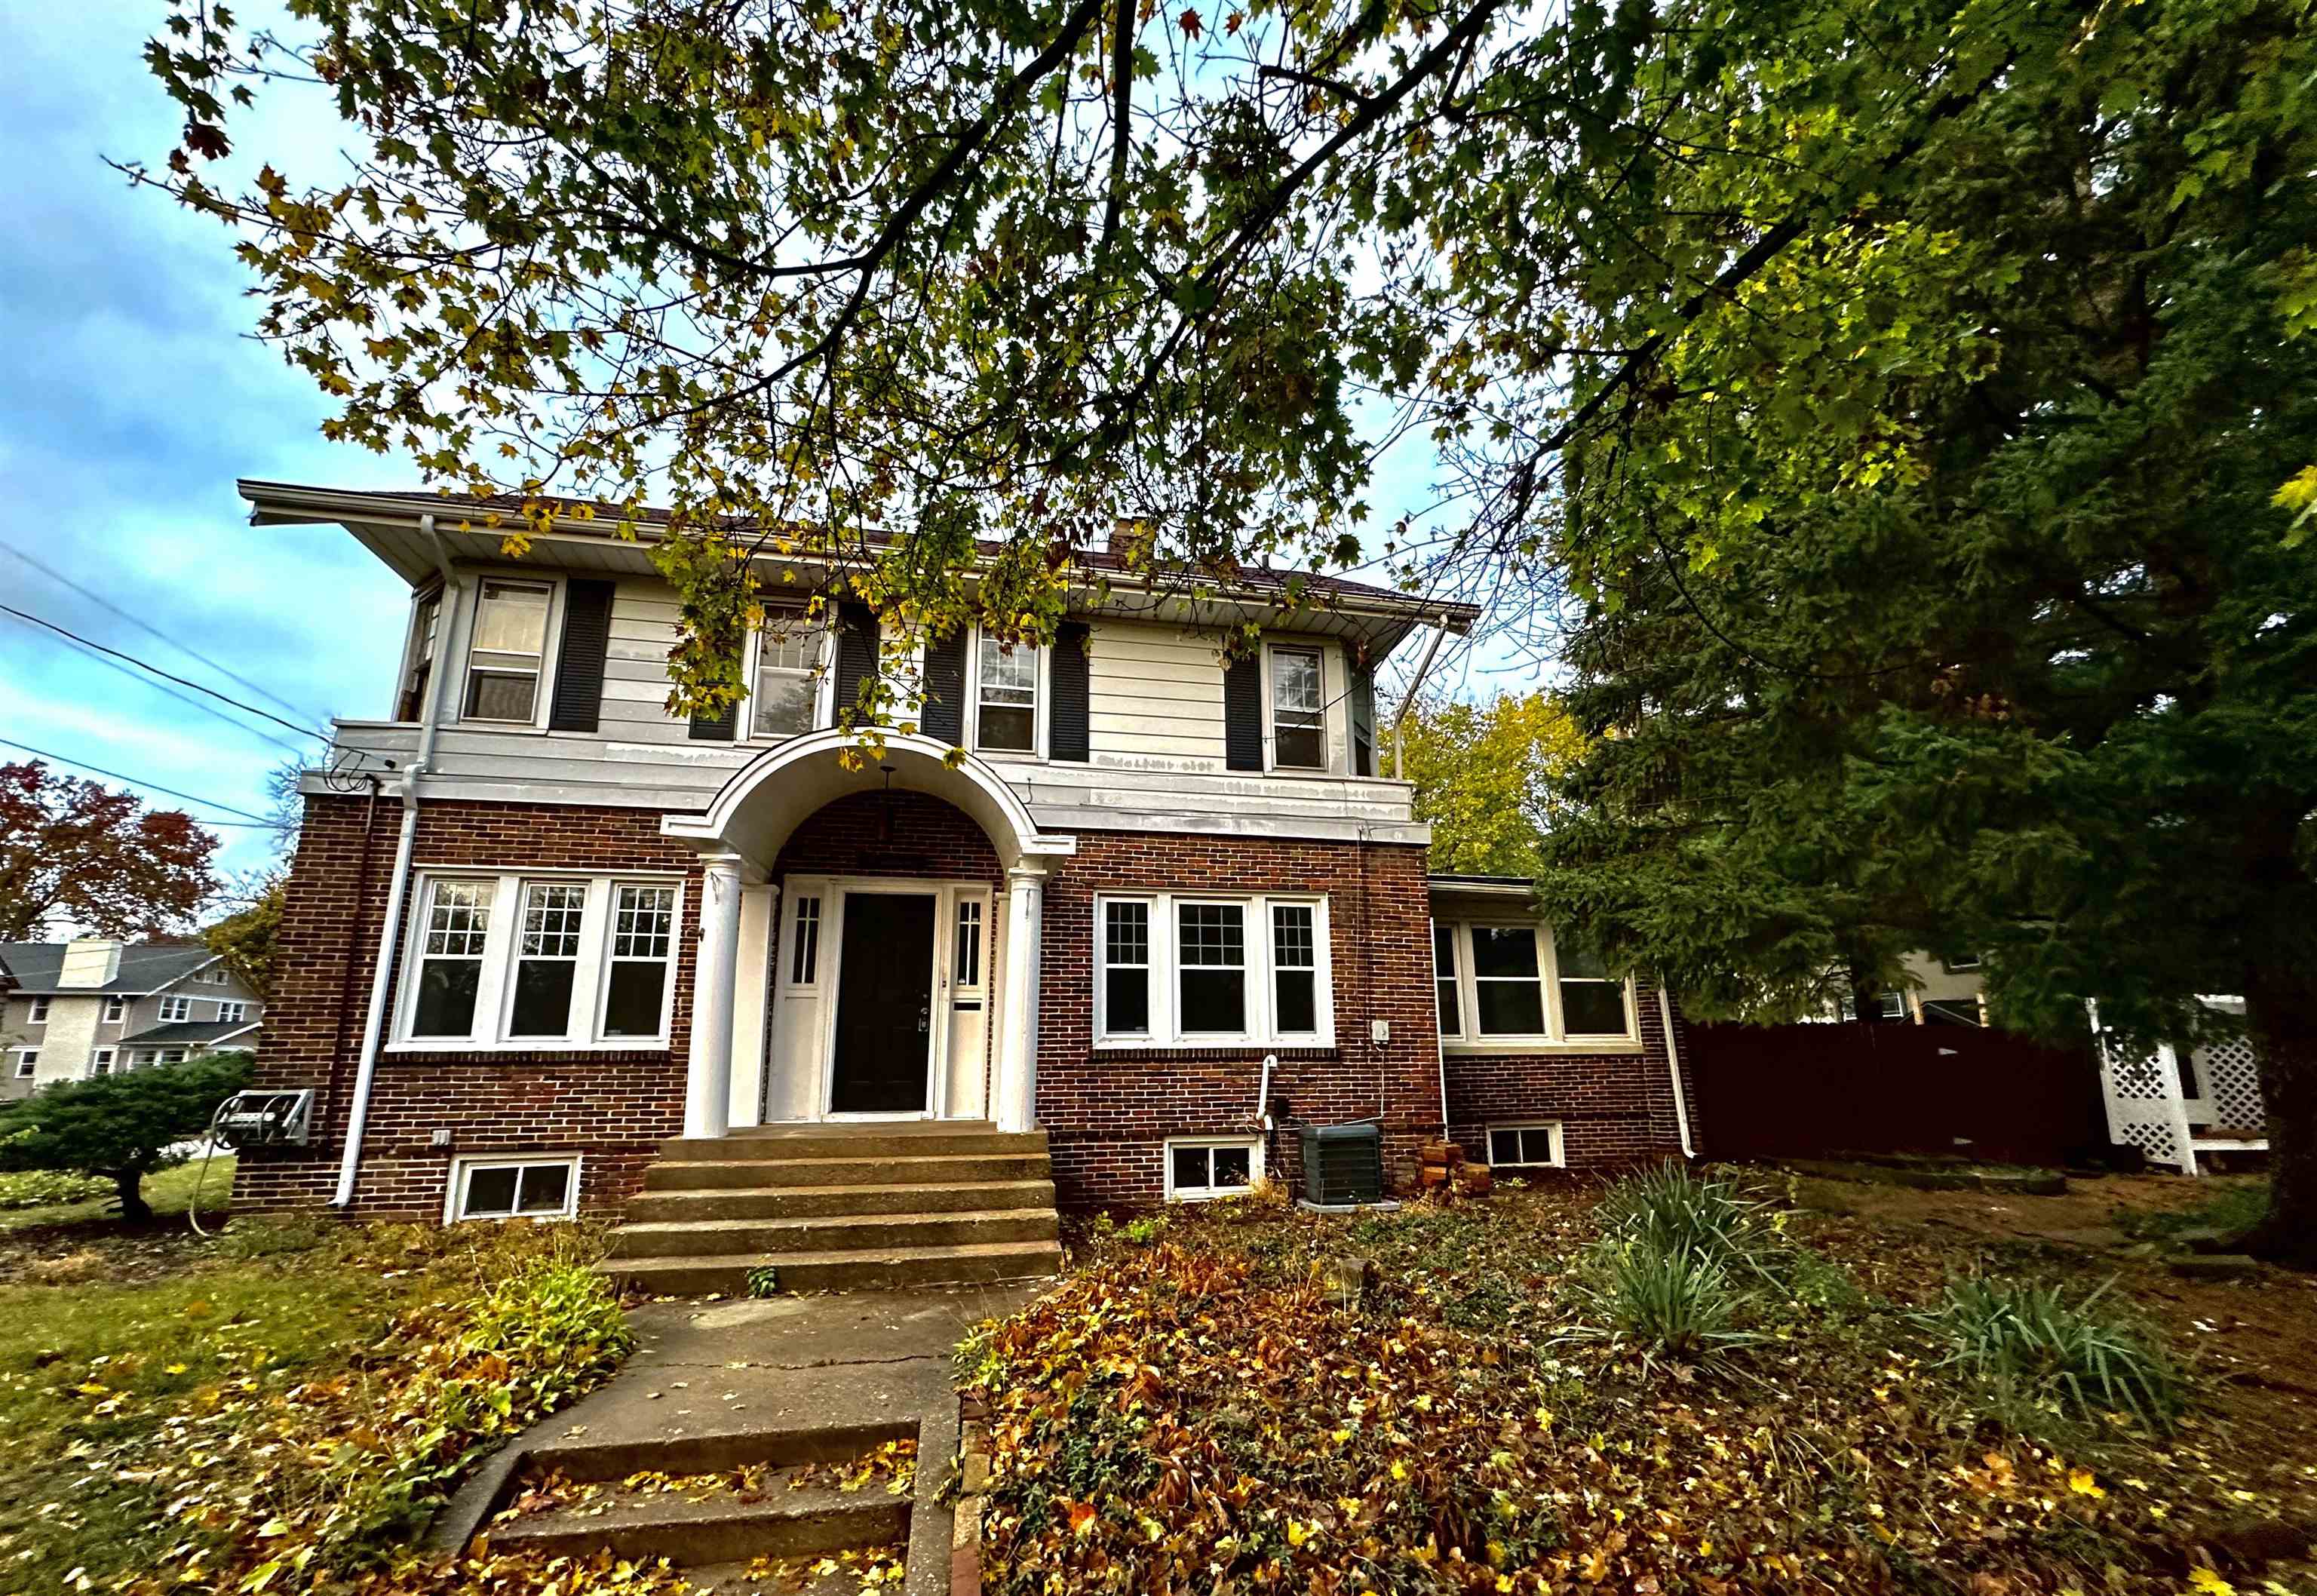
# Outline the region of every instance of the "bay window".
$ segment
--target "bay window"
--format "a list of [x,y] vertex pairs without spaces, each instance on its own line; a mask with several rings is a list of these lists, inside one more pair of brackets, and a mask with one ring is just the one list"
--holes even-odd
[[465,719],[531,723],[536,716],[552,588],[547,584],[489,579],[483,580],[469,650]]
[[1332,1040],[1333,1007],[1328,968],[1326,899],[1301,896],[1228,898],[1161,892],[1100,897],[1096,904],[1096,1039],[1109,1045],[1328,1045]]
[[1631,1051],[1640,1045],[1630,980],[1615,973],[1574,933],[1557,937],[1550,928],[1532,923],[1473,919],[1436,919],[1433,929],[1435,981],[1440,1035],[1447,1045],[1471,1052],[1544,1045]]
[[446,872],[422,876],[394,1037],[398,1050],[452,1052],[532,1047],[579,1048],[665,1045],[682,890],[676,883],[572,874],[485,874]]

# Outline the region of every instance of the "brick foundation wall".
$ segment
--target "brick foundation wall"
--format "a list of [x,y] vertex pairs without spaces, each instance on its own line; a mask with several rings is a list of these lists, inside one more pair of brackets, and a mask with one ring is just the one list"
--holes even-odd
[[[681,1130],[701,875],[692,848],[658,837],[657,813],[619,808],[434,801],[421,805],[413,858],[417,866],[685,872],[682,921],[677,930],[669,1044],[662,1049],[380,1055],[352,1214],[363,1218],[441,1216],[452,1157],[497,1152],[581,1152],[582,1206],[613,1209],[635,1190],[660,1141]],[[393,798],[311,795],[285,896],[275,991],[257,1071],[260,1085],[318,1088],[312,1145],[246,1156],[237,1180],[236,1206],[249,1211],[326,1203],[334,1188],[402,810]],[[449,1147],[433,1144],[437,1131],[449,1132]]]
[[[1049,1133],[1060,1202],[1068,1206],[1153,1204],[1164,1199],[1163,1147],[1166,1138],[1252,1133],[1266,1047],[1094,1051],[1094,899],[1098,891],[1318,892],[1328,894],[1336,1046],[1280,1051],[1272,1087],[1275,1119],[1283,1101],[1298,1122],[1337,1123],[1382,1115],[1388,1170],[1443,1126],[1431,978],[1425,848],[1411,846],[1080,831],[1078,854],[1061,863],[1045,886],[1037,1095],[1039,1122]],[[1299,1138],[1284,1122],[1265,1149],[1266,1171],[1293,1186],[1301,1181]],[[1389,1042],[1371,1042],[1373,1020],[1389,1022]]]
[[[1680,1132],[1668,1060],[1666,1038],[1655,985],[1639,982],[1637,995],[1642,1052],[1603,1054],[1469,1054],[1451,1051],[1445,1059],[1449,1134],[1477,1160],[1487,1161],[1489,1125],[1559,1121],[1561,1125],[1563,1159],[1572,1169],[1613,1168],[1680,1155]],[[1693,1146],[1698,1145],[1697,1100],[1686,1044],[1686,1027],[1676,1009],[1674,1042],[1680,1054]]]

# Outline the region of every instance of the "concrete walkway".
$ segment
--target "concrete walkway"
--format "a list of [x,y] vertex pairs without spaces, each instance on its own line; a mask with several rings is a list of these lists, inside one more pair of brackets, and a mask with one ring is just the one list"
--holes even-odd
[[[502,1504],[509,1484],[526,1465],[555,1468],[576,1479],[616,1480],[648,1468],[673,1474],[713,1473],[765,1460],[786,1464],[848,1459],[885,1440],[913,1434],[919,1439],[917,1484],[908,1521],[908,1596],[931,1596],[949,1591],[952,1514],[935,1501],[957,1450],[958,1418],[951,1361],[953,1349],[972,1323],[1018,1311],[1051,1283],[1033,1281],[760,1299],[650,1302],[629,1310],[640,1346],[610,1384],[520,1437],[479,1472],[440,1518],[433,1538],[445,1548],[464,1544]],[[678,1554],[675,1560],[706,1572],[722,1558]]]

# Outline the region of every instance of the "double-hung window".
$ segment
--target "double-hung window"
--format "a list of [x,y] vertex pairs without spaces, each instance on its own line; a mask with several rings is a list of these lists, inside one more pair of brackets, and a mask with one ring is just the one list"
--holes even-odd
[[51,1000],[45,996],[36,996],[31,999],[27,1020],[29,1024],[38,1025],[46,1023],[49,1018]]
[[36,1048],[19,1048],[15,1053],[14,1079],[28,1080],[35,1077],[41,1051]]
[[440,588],[417,601],[414,613],[412,629],[396,711],[396,720],[406,722],[421,722],[425,716],[438,647],[442,609],[442,594]]
[[550,585],[497,579],[483,580],[469,652],[464,717],[470,720],[531,723],[536,716],[552,589]]
[[1271,650],[1271,699],[1274,766],[1280,768],[1325,769],[1325,702],[1321,655],[1319,650],[1281,647]]
[[1477,919],[1436,920],[1433,928],[1433,953],[1439,1029],[1444,1041],[1471,1052],[1500,1045],[1565,1045],[1574,1049],[1597,1044],[1631,1050],[1638,1039],[1629,982],[1573,934],[1561,937],[1536,924]]
[[217,1019],[222,1023],[239,1023],[246,1018],[247,1005],[243,1001],[223,1000],[219,1003]]
[[681,889],[675,883],[569,875],[474,875],[446,873],[424,878],[395,1035],[398,1046],[434,1051],[534,1047],[630,1047],[664,1043],[681,907]]
[[1222,898],[1202,894],[1152,893],[1101,897],[1096,903],[1096,1039],[1113,1045],[1328,1045],[1333,1038],[1325,898],[1301,896]]
[[182,994],[160,998],[157,1009],[157,1018],[160,1023],[173,1023],[187,1021],[191,1018],[191,1000]]
[[117,1049],[106,1048],[95,1050],[93,1054],[90,1072],[94,1077],[112,1074],[117,1054]]
[[760,632],[752,703],[751,734],[758,739],[783,739],[812,731],[817,723],[817,710],[828,631],[796,612],[776,612],[767,617]]
[[118,1023],[124,1018],[126,1011],[126,998],[119,996],[112,996],[105,999],[102,1016],[103,1023]]
[[975,697],[976,746],[984,750],[1035,753],[1040,650],[1032,643],[1007,644],[983,633],[979,637]]

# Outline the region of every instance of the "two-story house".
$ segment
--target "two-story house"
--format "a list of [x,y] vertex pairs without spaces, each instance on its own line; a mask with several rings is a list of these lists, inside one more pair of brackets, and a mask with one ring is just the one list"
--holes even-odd
[[[783,596],[829,590],[825,569],[759,559],[769,620],[744,661],[749,696],[727,716],[677,718],[666,709],[677,600],[651,563],[652,520],[627,542],[604,519],[562,519],[510,560],[489,504],[244,481],[257,522],[340,525],[409,587],[411,611],[390,720],[337,722],[338,762],[305,778],[306,823],[287,892],[264,1080],[316,1091],[308,1143],[246,1161],[237,1204],[335,1203],[356,1213],[464,1217],[624,1208],[638,1259],[697,1256],[723,1269],[634,1271],[674,1289],[736,1278],[743,1260],[952,1250],[917,1278],[1000,1273],[1051,1262],[1051,1206],[1206,1197],[1298,1173],[1297,1126],[1373,1119],[1394,1166],[1445,1129],[1502,1166],[1582,1166],[1683,1148],[1688,1115],[1670,1007],[1647,981],[1611,975],[1569,934],[1535,923],[1523,883],[1427,877],[1427,831],[1389,763],[1373,685],[1380,663],[1420,627],[1469,628],[1475,611],[1341,580],[1261,571],[1150,586],[1090,558],[1051,645],[1015,647],[968,632],[893,649],[872,610],[843,596],[809,629]],[[901,715],[873,750],[839,722],[869,673],[900,676]],[[1260,648],[1227,658],[1218,639],[1252,621]]]
[[0,959],[15,981],[0,1003],[0,1100],[22,1098],[52,1081],[80,1079],[226,1051],[257,1052],[264,1004],[216,955],[198,944],[140,943],[91,937],[65,941],[0,944]]

